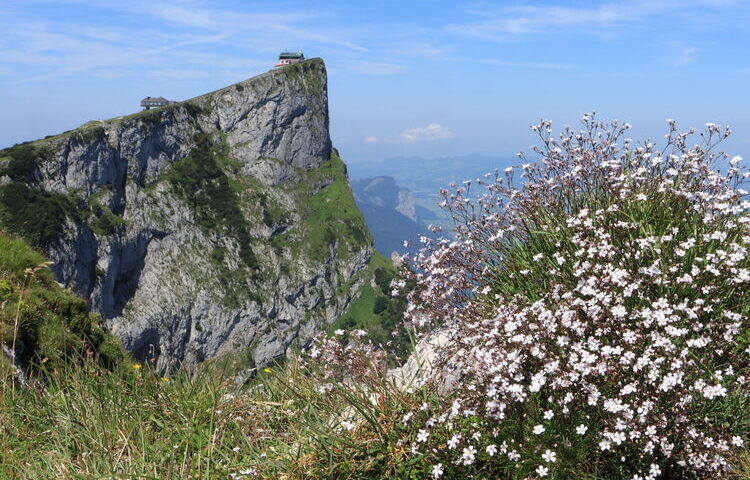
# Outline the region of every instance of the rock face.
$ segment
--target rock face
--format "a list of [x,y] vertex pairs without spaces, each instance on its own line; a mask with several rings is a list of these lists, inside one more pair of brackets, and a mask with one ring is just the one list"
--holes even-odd
[[[103,122],[92,122],[65,134],[0,152],[0,220],[5,228],[16,232],[43,249],[55,263],[54,270],[58,280],[85,297],[135,358],[153,361],[162,370],[196,363],[230,353],[241,355],[248,365],[261,365],[283,354],[293,342],[306,340],[342,314],[364,280],[357,274],[367,265],[372,253],[372,240],[352,197],[345,169],[329,139],[326,70],[321,59],[313,59],[266,73],[218,91],[177,104]],[[24,214],[12,205],[24,205]]]

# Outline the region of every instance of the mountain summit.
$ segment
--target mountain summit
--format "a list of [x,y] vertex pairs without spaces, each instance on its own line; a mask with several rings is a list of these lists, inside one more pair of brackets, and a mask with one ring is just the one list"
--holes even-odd
[[43,250],[55,263],[53,269],[58,280],[84,297],[134,356],[165,370],[240,351],[247,365],[260,365],[282,355],[295,340],[304,341],[341,316],[365,280],[363,272],[373,253],[372,238],[353,199],[345,167],[330,142],[326,70],[322,59],[312,59],[273,70],[217,91],[193,99],[107,121],[91,122],[73,131],[0,151],[0,225]]

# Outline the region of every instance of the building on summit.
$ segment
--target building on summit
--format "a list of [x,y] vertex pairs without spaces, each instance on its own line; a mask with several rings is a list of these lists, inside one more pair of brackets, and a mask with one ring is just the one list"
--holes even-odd
[[168,100],[162,97],[149,97],[144,98],[141,102],[141,106],[145,109],[143,110],[148,110],[152,108],[162,107],[176,102]]
[[274,67],[279,67],[291,64],[300,62],[305,60],[304,54],[300,51],[296,52],[292,52],[284,51],[279,56],[278,62]]

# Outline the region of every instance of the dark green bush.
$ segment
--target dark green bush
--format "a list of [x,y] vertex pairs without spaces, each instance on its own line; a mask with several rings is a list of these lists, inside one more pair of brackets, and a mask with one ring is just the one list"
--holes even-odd
[[0,223],[10,231],[21,236],[34,246],[45,246],[55,241],[67,217],[77,218],[77,211],[74,202],[67,196],[29,187],[21,182],[12,182],[0,188]]

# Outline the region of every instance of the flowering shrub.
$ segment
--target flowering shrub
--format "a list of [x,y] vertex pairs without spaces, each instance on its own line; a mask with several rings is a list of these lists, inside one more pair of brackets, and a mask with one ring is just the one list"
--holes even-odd
[[[441,328],[451,333],[451,340],[439,354],[460,366],[464,375],[448,407],[416,411],[413,420],[423,422],[417,435],[410,439],[414,454],[432,462],[432,477],[473,472],[511,478],[544,477],[571,478],[587,475],[638,480],[697,475],[715,478],[731,470],[732,457],[748,438],[748,318],[750,314],[750,203],[741,187],[748,175],[739,165],[741,159],[713,152],[730,131],[709,123],[697,146],[689,146],[695,132],[679,133],[671,120],[665,146],[659,150],[653,143],[635,144],[625,136],[628,124],[603,124],[587,113],[580,132],[567,127],[556,138],[548,121],[532,127],[541,138],[540,161],[520,166],[523,183],[514,182],[515,168],[476,181],[483,191],[470,199],[471,181],[442,192],[444,204],[456,222],[456,241],[425,239],[426,247],[413,258],[411,278],[417,282],[407,313],[420,328]],[[715,169],[717,164],[729,166],[725,174]]]

